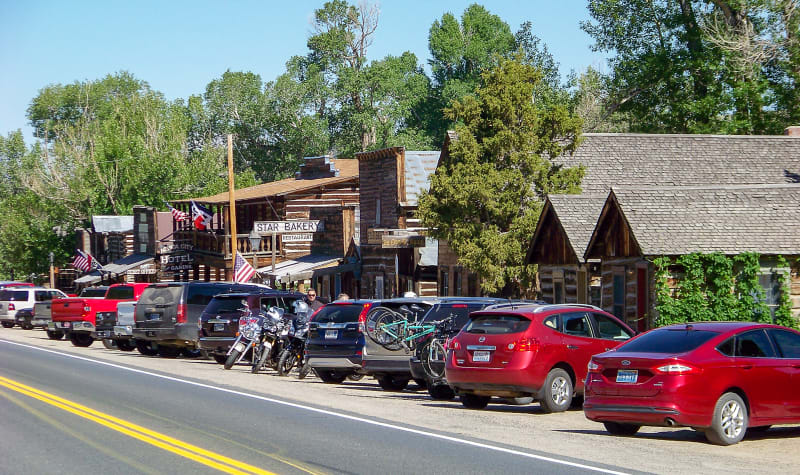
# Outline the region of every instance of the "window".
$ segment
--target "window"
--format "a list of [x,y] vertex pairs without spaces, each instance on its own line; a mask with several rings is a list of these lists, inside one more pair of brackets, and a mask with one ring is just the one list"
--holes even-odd
[[462,273],[460,268],[454,269],[454,291],[453,296],[462,296]]
[[780,298],[782,290],[782,281],[784,278],[783,274],[777,273],[759,274],[759,283],[763,290],[763,298],[762,302],[768,307],[770,312],[773,323],[775,319],[775,313],[780,304]]
[[740,357],[775,357],[775,353],[769,340],[764,330],[760,329],[739,334],[735,338],[735,343],[736,349],[735,356]]
[[618,347],[618,351],[652,353],[675,354],[685,353],[694,350],[712,338],[719,335],[719,333],[705,330],[683,329],[655,329],[636,338]]
[[447,267],[442,267],[440,275],[440,289],[439,296],[449,296],[449,272]]
[[362,305],[344,305],[336,304],[334,305],[328,305],[319,310],[319,311],[314,317],[312,321],[321,324],[358,322],[362,309]]
[[563,333],[574,336],[589,337],[591,336],[590,331],[590,326],[587,313],[583,312],[571,312],[562,314],[563,329]]
[[470,296],[479,296],[480,294],[478,288],[478,278],[477,274],[473,273],[468,273],[468,291]]
[[118,286],[116,287],[110,287],[105,295],[107,299],[121,300],[134,299],[134,288],[131,286]]
[[376,200],[376,205],[375,224],[376,226],[380,226],[381,222],[381,199],[379,198],[377,199]]
[[734,354],[734,344],[735,338],[730,338],[718,346],[717,349],[719,352],[726,356],[732,357]]
[[35,301],[38,302],[42,302],[50,300],[52,298],[50,293],[46,291],[36,291],[35,294]]
[[480,315],[475,317],[467,324],[463,331],[468,333],[479,334],[506,334],[517,333],[525,331],[530,324],[530,320],[522,316],[516,315],[496,315]]
[[544,325],[553,329],[558,329],[558,315],[554,315],[549,317],[544,320]]
[[375,298],[380,299],[384,299],[384,277],[381,275],[375,277]]
[[553,282],[553,304],[561,304],[565,303],[564,292],[564,281],[563,277],[554,277]]
[[617,317],[621,319],[625,319],[625,295],[626,291],[625,286],[625,277],[624,272],[620,271],[613,274],[613,309],[612,313]]
[[599,338],[620,341],[629,339],[632,335],[630,331],[611,318],[606,315],[596,313],[592,313],[597,327]]
[[783,358],[787,358],[800,359],[800,335],[786,330],[770,329],[769,332],[777,346]]

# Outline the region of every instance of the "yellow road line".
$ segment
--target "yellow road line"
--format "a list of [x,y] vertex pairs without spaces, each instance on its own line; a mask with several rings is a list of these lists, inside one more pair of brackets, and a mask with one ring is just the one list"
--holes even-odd
[[132,423],[109,415],[12,380],[0,376],[0,385],[12,390],[39,400],[122,433],[184,457],[227,473],[241,474],[275,475],[273,473],[231,458],[204,449]]

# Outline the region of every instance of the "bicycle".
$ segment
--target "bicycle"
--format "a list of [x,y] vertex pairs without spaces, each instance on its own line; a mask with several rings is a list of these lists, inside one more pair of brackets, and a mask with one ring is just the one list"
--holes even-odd
[[446,343],[447,339],[458,331],[455,325],[455,315],[452,314],[446,318],[439,321],[429,322],[436,327],[432,337],[417,349],[417,357],[422,365],[423,369],[432,382],[444,378],[445,374]]
[[413,312],[414,319],[410,321],[411,311],[407,310],[402,313],[380,305],[371,311],[367,321],[366,330],[367,335],[374,341],[390,351],[395,351],[402,348],[407,352],[411,351],[415,346],[416,341],[434,332],[436,327],[433,323],[420,324],[416,322],[418,317],[417,312]]

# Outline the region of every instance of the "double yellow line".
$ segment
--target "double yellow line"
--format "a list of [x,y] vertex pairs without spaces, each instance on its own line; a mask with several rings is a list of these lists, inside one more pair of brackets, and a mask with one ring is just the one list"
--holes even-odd
[[273,473],[231,458],[204,449],[135,424],[70,401],[4,377],[0,376],[0,385],[18,393],[23,394],[111,429],[165,450],[226,473],[247,475],[248,474],[273,475]]

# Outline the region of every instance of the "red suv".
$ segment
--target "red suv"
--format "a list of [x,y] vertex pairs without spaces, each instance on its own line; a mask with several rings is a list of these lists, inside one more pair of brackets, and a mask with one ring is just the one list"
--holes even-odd
[[448,343],[446,374],[448,384],[455,390],[464,406],[474,409],[484,408],[493,396],[508,398],[534,397],[545,412],[560,412],[569,408],[574,394],[583,392],[588,363],[593,355],[607,351],[632,337],[636,333],[615,317],[597,307],[577,304],[543,305],[537,304],[511,309],[484,310],[470,314],[470,320],[456,337]]
[[740,441],[747,431],[764,431],[774,424],[800,424],[800,332],[773,325],[742,322],[715,322],[673,325],[656,329],[641,335],[612,352],[594,356],[590,363],[584,411],[587,418],[603,423],[610,433],[620,435],[634,435],[642,425],[657,426],[688,426],[704,431],[709,442],[721,445],[729,445]]

